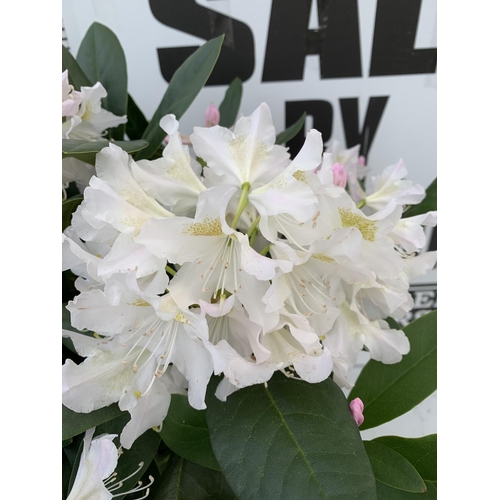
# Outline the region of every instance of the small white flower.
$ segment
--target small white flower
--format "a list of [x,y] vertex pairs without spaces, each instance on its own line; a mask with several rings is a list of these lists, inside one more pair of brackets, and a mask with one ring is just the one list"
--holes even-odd
[[386,168],[380,175],[367,178],[366,185],[366,189],[365,206],[375,211],[382,209],[391,201],[399,205],[414,204],[420,203],[425,198],[425,189],[412,181],[404,179],[408,173],[407,169],[402,160]]
[[140,480],[132,489],[125,492],[121,491],[123,482],[139,472],[144,465],[141,461],[138,471],[126,478],[118,478],[114,471],[117,467],[119,452],[112,440],[118,435],[106,434],[92,439],[95,427],[86,431],[83,443],[83,447],[78,469],[72,488],[66,500],[108,500],[132,493],[136,493],[145,490],[145,494],[136,500],[145,499],[149,494],[149,488],[153,482],[153,477],[149,476],[149,483],[144,486]]
[[107,92],[99,81],[92,87],[81,87],[81,92],[82,96],[78,112],[72,115],[66,115],[71,118],[62,123],[62,137],[66,139],[75,139],[92,141],[100,139],[104,131],[127,122],[127,116],[119,117],[101,107],[101,100],[107,96]]

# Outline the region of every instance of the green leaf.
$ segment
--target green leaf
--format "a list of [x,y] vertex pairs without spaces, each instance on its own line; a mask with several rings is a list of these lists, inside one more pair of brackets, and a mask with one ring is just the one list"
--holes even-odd
[[[69,157],[74,157],[89,164],[95,164],[95,158],[97,153],[101,151],[104,147],[108,147],[110,141],[105,140],[95,141],[88,141],[72,139],[62,139],[62,151],[63,159]],[[129,154],[142,150],[148,146],[148,142],[143,140],[136,140],[132,141],[111,141],[114,145],[118,146]]]
[[392,449],[379,442],[373,441],[365,441],[364,444],[366,452],[370,460],[376,480],[393,488],[409,492],[418,493],[424,492],[426,488],[423,480],[413,465],[400,454]]
[[433,434],[419,438],[404,438],[397,436],[386,436],[377,438],[373,441],[379,442],[394,449],[408,460],[415,468],[424,480],[428,492],[421,494],[413,494],[394,489],[382,484],[377,481],[378,500],[433,500],[437,499],[437,435]]
[[225,477],[239,499],[262,499],[292,498],[312,500],[321,499],[376,499],[375,480],[356,425],[341,389],[330,379],[314,384],[299,380],[290,380],[278,372],[266,385],[260,384],[242,389],[231,395],[226,402],[219,401],[213,393],[217,379],[212,380],[207,397],[207,421],[214,453]]
[[82,69],[78,64],[66,47],[65,48],[63,44],[62,49],[62,71],[68,70],[68,78],[70,83],[76,90],[80,90],[81,86],[92,86],[89,80]]
[[149,146],[143,150],[137,155],[137,159],[148,159],[153,155],[162,142],[166,135],[159,125],[161,118],[168,114],[174,114],[178,121],[194,100],[207,81],[219,56],[224,35],[206,42],[190,56],[184,62],[175,72],[158,108],[145,131],[142,138],[149,142]]
[[[130,449],[123,449],[123,454],[120,455],[117,466],[115,470],[117,474],[117,481],[122,481],[124,486],[112,492],[115,495],[129,490],[142,478],[144,484],[149,482],[146,472],[150,465],[153,461],[158,449],[160,442],[160,437],[158,433],[152,430],[148,430],[136,439]],[[115,444],[119,445],[119,437],[123,429],[130,419],[130,414],[124,411],[118,418],[111,420],[96,427],[94,437],[104,434],[117,434],[118,436],[115,440]],[[138,471],[140,462],[143,462],[143,466]],[[123,480],[133,474],[133,476],[124,481]],[[156,477],[153,479],[157,480],[160,478]]]
[[206,421],[205,411],[196,410],[191,407],[186,396],[175,394],[172,397],[168,413],[163,423],[162,429],[160,433],[162,439],[169,448],[178,455],[202,466],[216,470],[220,470],[219,466],[213,452],[210,441],[208,429]]
[[297,122],[293,124],[284,131],[278,134],[276,138],[276,144],[285,144],[296,136],[302,128],[305,122],[306,112],[304,112]]
[[[77,57],[77,62],[90,80],[92,85],[99,82],[103,85],[107,92],[107,97],[102,100],[102,107],[120,117],[127,113],[127,67],[124,52],[116,35],[108,28],[100,23],[94,22],[87,31],[80,45]],[[109,138],[123,140],[125,126],[121,125],[109,130]]]
[[168,468],[163,474],[159,485],[155,488],[150,500],[237,500],[237,499],[221,472],[212,470],[191,462],[181,457],[171,457]]
[[237,77],[232,81],[225,94],[225,96],[219,108],[220,116],[220,120],[219,124],[220,126],[229,128],[235,124],[241,102],[243,89],[242,83],[241,79]]
[[77,208],[83,200],[83,196],[78,196],[71,198],[62,202],[62,232],[71,224],[72,214]]
[[425,481],[427,491],[423,493],[412,493],[392,488],[376,480],[377,492],[377,499],[380,500],[437,500],[437,491],[435,483]]
[[119,409],[117,403],[110,406],[96,410],[90,413],[77,413],[62,405],[62,439],[63,441],[82,433],[91,428],[120,416],[123,412]]
[[[78,470],[83,449],[83,437],[78,442],[78,448],[73,447],[73,460],[69,456],[68,458],[71,464],[72,468],[67,487],[67,494],[69,495],[74,483]],[[67,457],[69,455],[66,453]]]
[[426,195],[424,199],[420,204],[411,206],[403,214],[404,218],[408,217],[412,217],[418,215],[437,210],[437,177],[429,186],[426,190]]
[[72,467],[64,451],[62,451],[62,500],[66,499],[69,492],[68,491],[72,469]]
[[[98,153],[105,147],[109,146],[110,141],[105,140],[95,141],[88,141],[72,139],[62,139],[62,150],[63,156],[71,156],[79,158],[79,155],[89,153]],[[148,145],[147,141],[141,140],[136,140],[132,141],[111,141],[114,145],[118,146],[125,151],[129,153],[133,153],[141,150],[147,147]]]
[[437,311],[433,311],[417,319],[403,328],[410,342],[410,352],[398,363],[391,365],[385,365],[374,360],[370,360],[360,374],[349,396],[350,401],[357,397],[363,401],[365,422],[359,428],[363,430],[378,426],[406,413],[434,392],[437,387]]
[[405,438],[398,436],[385,436],[374,439],[372,442],[380,443],[396,451],[412,464],[425,481],[437,482],[437,434],[432,434],[418,438]]
[[127,113],[126,134],[130,140],[135,140],[141,138],[148,125],[148,122],[144,115],[133,99],[129,94],[128,97]]

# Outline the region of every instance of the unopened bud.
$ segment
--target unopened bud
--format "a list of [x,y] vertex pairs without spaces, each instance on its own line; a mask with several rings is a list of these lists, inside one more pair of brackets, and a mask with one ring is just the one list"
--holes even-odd
[[347,175],[345,170],[342,164],[338,163],[335,163],[332,167],[334,185],[344,188],[346,187],[347,181]]
[[207,109],[205,113],[205,127],[211,127],[215,125],[218,125],[220,120],[220,114],[219,110],[214,104],[210,104]]
[[358,426],[359,427],[364,421],[363,411],[364,409],[364,405],[361,399],[359,398],[355,398],[349,405],[351,412],[352,415]]
[[366,164],[366,160],[365,157],[361,155],[360,157],[359,155],[358,161],[358,165],[363,166],[367,165]]

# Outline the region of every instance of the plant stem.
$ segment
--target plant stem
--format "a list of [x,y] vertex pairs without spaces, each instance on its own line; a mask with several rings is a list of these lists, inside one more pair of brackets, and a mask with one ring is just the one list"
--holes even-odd
[[268,252],[272,244],[271,243],[265,247],[259,252],[261,254],[259,255],[263,255],[265,256]]
[[172,275],[175,276],[177,272],[176,270],[168,265],[166,265],[165,268],[166,271]]
[[261,217],[260,215],[259,215],[252,224],[249,229],[247,233],[249,235],[256,229],[260,221]]
[[261,216],[260,218],[260,214],[252,224],[247,233],[248,236],[249,234],[250,240],[250,246],[254,247],[253,246],[254,242],[258,233],[259,232],[257,227],[259,222],[260,222]]
[[247,195],[250,188],[250,184],[246,181],[242,186],[242,192],[237,209],[236,213],[232,222],[231,227],[232,229],[236,229],[237,222],[242,214],[248,203],[248,199]]

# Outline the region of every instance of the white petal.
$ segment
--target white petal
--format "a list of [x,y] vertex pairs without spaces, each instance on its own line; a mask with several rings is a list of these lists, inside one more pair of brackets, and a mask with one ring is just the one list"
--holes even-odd
[[167,373],[156,379],[148,393],[144,396],[139,398],[136,405],[132,408],[128,410],[131,416],[131,420],[125,426],[120,436],[120,443],[126,449],[130,449],[136,439],[152,427],[161,425],[167,415],[171,399],[171,395],[165,381]]
[[401,361],[403,355],[408,353],[410,349],[410,345],[408,339],[402,330],[389,329],[385,321],[372,322],[364,328],[365,339],[364,343],[369,350],[372,359],[379,361],[386,364],[393,364]]

